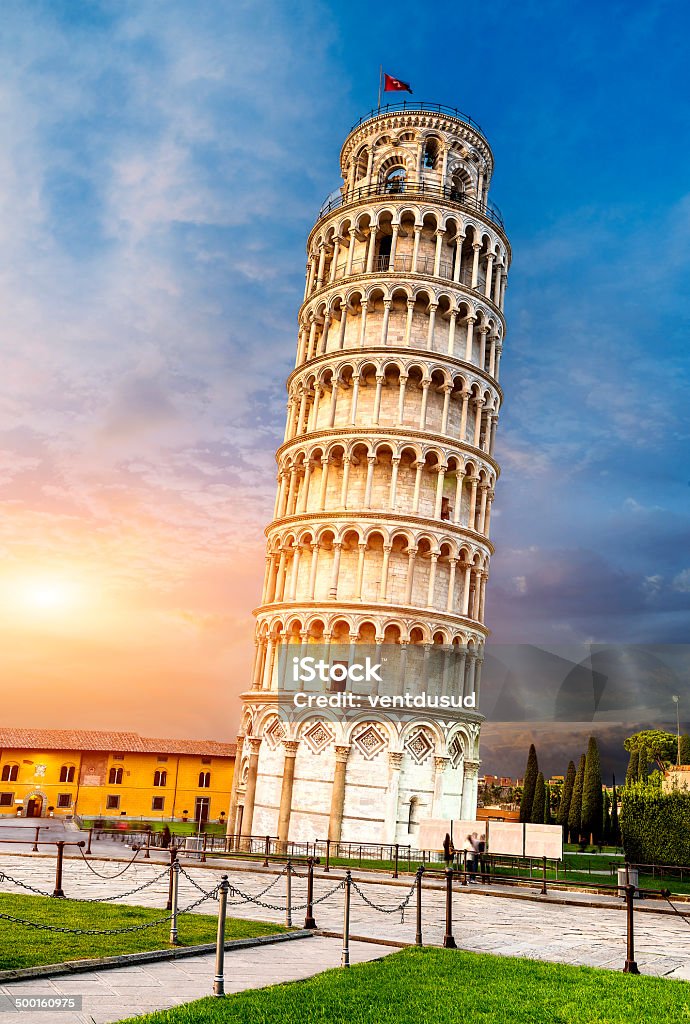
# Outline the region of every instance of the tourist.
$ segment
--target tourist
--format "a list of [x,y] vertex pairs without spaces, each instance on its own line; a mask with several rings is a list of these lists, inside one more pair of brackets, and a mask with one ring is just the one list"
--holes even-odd
[[476,849],[474,844],[472,835],[468,834],[463,844],[463,849],[465,864],[465,869],[469,873],[469,882],[475,882],[476,860]]
[[486,838],[485,834],[481,834],[477,843],[478,859],[477,857],[480,874],[480,880],[485,883],[488,881],[487,863],[486,854]]
[[170,846],[171,840],[171,832],[168,826],[169,825],[165,825],[161,833],[161,847],[166,849]]
[[443,855],[445,864],[447,870],[451,867],[455,851],[450,835],[446,833],[443,843]]

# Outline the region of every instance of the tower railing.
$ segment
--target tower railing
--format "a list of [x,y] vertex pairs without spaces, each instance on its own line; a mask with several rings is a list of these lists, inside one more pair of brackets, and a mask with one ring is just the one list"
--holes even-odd
[[505,231],[503,217],[499,208],[492,201],[484,201],[461,191],[451,184],[442,185],[393,179],[386,182],[376,183],[356,187],[337,194],[331,192],[320,208],[318,220],[334,210],[350,203],[373,197],[389,197],[394,199],[403,196],[411,198],[418,197],[449,202],[477,212],[485,216]]
[[484,136],[484,132],[479,124],[468,115],[449,105],[419,101],[403,101],[395,103],[390,103],[374,108],[362,117],[351,127],[350,133],[365,122],[383,114],[399,112],[429,112],[449,115],[469,125]]

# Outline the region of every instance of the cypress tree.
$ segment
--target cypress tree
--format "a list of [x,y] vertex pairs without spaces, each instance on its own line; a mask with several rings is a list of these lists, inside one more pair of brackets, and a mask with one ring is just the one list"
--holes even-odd
[[569,811],[568,822],[568,826],[571,842],[578,842],[580,838],[581,826],[583,786],[586,760],[585,754],[582,754],[577,769]]
[[563,826],[567,833],[569,811],[572,797],[576,773],[575,765],[572,759],[568,765],[560,802],[556,818],[557,823]]
[[628,785],[634,782],[638,781],[639,765],[639,752],[634,748],[630,753],[630,758],[626,773],[625,785]]
[[613,788],[611,806],[611,842],[616,846],[620,846],[620,828],[618,814],[618,798],[616,789],[615,774],[613,777]]
[[551,791],[549,785],[545,783],[545,798],[544,811],[543,824],[552,824],[551,809]]
[[611,800],[607,790],[604,790],[603,797],[604,797],[603,808],[603,823],[602,838],[604,842],[609,843],[611,842],[611,812],[610,814]]
[[542,824],[544,822],[545,804],[545,785],[543,773],[539,771],[537,777],[530,821],[534,823]]
[[596,738],[592,736],[589,740],[587,752],[582,794],[582,832],[590,836],[590,842],[598,842],[601,838],[601,832],[603,824],[603,806],[602,783],[600,761]]
[[520,822],[530,822],[531,818],[538,772],[538,763],[536,751],[534,744],[531,744],[529,750],[524,777],[522,797],[520,807]]
[[679,760],[681,765],[690,765],[690,735],[686,734],[682,734],[680,738],[680,756]]

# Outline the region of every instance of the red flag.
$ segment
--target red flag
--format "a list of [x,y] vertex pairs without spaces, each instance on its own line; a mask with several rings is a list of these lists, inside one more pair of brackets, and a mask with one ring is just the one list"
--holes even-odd
[[384,91],[405,91],[412,94],[412,90],[409,84],[399,79],[385,73],[384,74]]

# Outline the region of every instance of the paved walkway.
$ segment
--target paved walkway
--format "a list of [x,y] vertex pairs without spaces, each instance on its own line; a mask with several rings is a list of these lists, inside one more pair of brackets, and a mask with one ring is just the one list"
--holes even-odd
[[[82,1011],[37,1012],[23,1011],[18,1017],[13,1013],[2,1014],[2,1021],[18,1020],[22,1024],[106,1024],[161,1009],[166,1009],[212,994],[214,971],[214,955],[205,955],[141,966],[90,972],[74,976],[0,984],[0,994],[10,997],[44,995],[53,996],[82,994]],[[342,943],[336,939],[316,936],[287,943],[227,952],[225,960],[225,985],[227,994],[305,978],[339,965]],[[352,943],[350,960],[354,963],[376,959],[389,954],[392,948],[366,943]]]
[[[491,886],[492,898],[484,894],[482,886],[457,887],[454,899],[454,932],[457,945],[464,949],[562,962],[622,969],[625,958],[626,921],[621,902],[613,899],[597,907],[550,904],[539,898],[536,888],[519,890],[526,898],[516,899],[496,894],[496,887]],[[100,878],[93,871],[112,876],[123,869],[118,863],[71,861],[65,863],[64,889],[67,896],[93,897],[121,893],[146,886],[121,900],[129,904],[165,908],[168,887],[163,865],[137,861],[118,877]],[[639,912],[635,915],[636,958],[643,973],[690,979],[690,920],[667,914]],[[279,922],[285,921],[285,877],[266,872],[230,870],[230,882],[245,895],[258,896],[257,904],[231,894],[228,913],[238,917]],[[409,943],[415,941],[414,897],[401,921],[401,911],[382,913],[370,907],[356,891],[352,897],[352,935]],[[8,856],[0,852],[0,871],[45,891],[53,891],[54,861],[34,856]],[[315,917],[319,928],[337,932],[342,929],[343,890],[320,902],[320,898],[342,882],[343,874],[335,869],[328,875],[318,875],[315,880]],[[423,927],[425,943],[442,945],[444,926],[444,893],[438,882],[423,891]],[[402,880],[400,885],[384,884],[357,873],[365,897],[390,912],[408,893],[413,880]],[[186,866],[187,875],[206,890],[211,890],[220,879],[221,870],[213,867]],[[192,904],[201,893],[183,874],[180,881],[180,909]],[[292,879],[293,905],[305,904],[307,883],[303,876]],[[211,899],[200,906],[196,912],[214,914],[216,905]],[[0,891],[23,892],[5,878],[0,884]],[[304,910],[293,911],[294,925],[303,924]],[[145,884],[164,872],[154,884]]]

